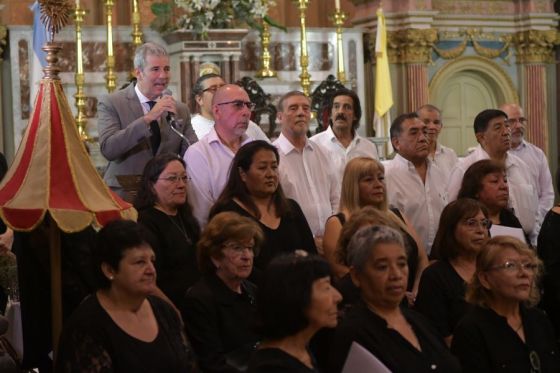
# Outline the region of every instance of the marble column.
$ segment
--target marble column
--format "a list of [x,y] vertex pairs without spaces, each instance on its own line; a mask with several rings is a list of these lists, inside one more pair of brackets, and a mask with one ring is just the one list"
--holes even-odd
[[425,104],[429,103],[428,76],[428,71],[427,67],[431,60],[432,47],[437,40],[437,30],[433,28],[427,29],[405,29],[389,33],[389,51],[396,63],[404,63],[406,67],[405,73],[406,89],[406,103],[402,109],[407,112],[415,111],[419,107]]
[[554,62],[554,54],[553,56],[554,45],[558,43],[558,32],[555,30],[527,30],[515,34],[513,39],[517,55],[517,63],[521,65],[523,81],[523,102],[520,104],[523,106],[528,123],[525,135],[528,141],[541,148],[546,153],[548,153],[548,146],[549,126],[548,119],[547,86],[546,65]]

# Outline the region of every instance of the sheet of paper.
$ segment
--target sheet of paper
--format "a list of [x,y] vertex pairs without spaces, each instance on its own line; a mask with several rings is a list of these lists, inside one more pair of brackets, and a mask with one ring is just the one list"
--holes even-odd
[[361,345],[354,341],[351,346],[345,363],[343,368],[342,373],[354,373],[358,372],[363,373],[391,373],[391,371],[375,356]]
[[514,237],[520,240],[525,243],[527,243],[525,237],[523,230],[520,228],[516,228],[508,227],[500,225],[495,225],[493,224],[490,229],[490,233],[491,237],[500,236],[509,236]]

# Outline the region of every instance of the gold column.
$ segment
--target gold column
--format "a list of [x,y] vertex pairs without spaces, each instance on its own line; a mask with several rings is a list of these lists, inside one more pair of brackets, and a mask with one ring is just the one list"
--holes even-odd
[[[138,4],[138,0],[132,0],[132,30],[131,35],[132,39],[132,43],[134,51],[143,43],[143,35],[141,27],[141,17]],[[134,65],[130,74],[131,79],[135,77]]]
[[301,74],[299,75],[303,92],[308,97],[310,93],[310,79],[311,77],[308,71],[308,53],[307,48],[306,25],[305,21],[306,17],[306,11],[309,1],[310,0],[292,0],[297,5],[300,12],[301,38],[301,49],[300,58],[301,70]]
[[76,93],[74,96],[76,100],[75,104],[77,109],[76,122],[80,138],[84,141],[90,140],[86,129],[87,119],[85,115],[86,98],[84,91],[85,75],[83,69],[82,36],[82,26],[86,12],[84,9],[80,8],[79,4],[77,3],[74,13],[76,38],[76,71],[75,75]]
[[262,63],[262,67],[256,74],[256,78],[268,78],[277,76],[276,72],[270,68],[271,56],[269,51],[270,37],[269,25],[263,18],[262,23],[263,29],[261,33],[261,43]]
[[528,120],[527,131],[527,139],[548,153],[548,115],[547,86],[546,65],[554,62],[554,46],[559,44],[559,33],[555,30],[527,30],[518,32],[514,35],[513,40],[517,56],[517,63],[522,65],[523,95],[523,104],[525,114]]
[[344,64],[344,58],[342,36],[344,22],[347,16],[341,9],[336,9],[336,10],[332,18],[332,20],[336,28],[337,42],[337,78],[342,84],[346,84],[346,80]]
[[106,69],[107,73],[105,77],[106,77],[106,85],[108,92],[112,92],[116,87],[116,77],[114,71],[115,62],[114,58],[113,49],[112,21],[113,10],[114,0],[104,0],[106,12],[107,32],[107,54]]
[[431,56],[433,46],[438,37],[436,29],[431,28],[429,29],[406,29],[388,33],[388,55],[391,63],[406,63],[406,74],[407,90],[406,95],[407,99],[406,106],[399,109],[408,112],[414,111],[419,107],[425,104],[429,103],[428,77],[427,66],[432,61]]

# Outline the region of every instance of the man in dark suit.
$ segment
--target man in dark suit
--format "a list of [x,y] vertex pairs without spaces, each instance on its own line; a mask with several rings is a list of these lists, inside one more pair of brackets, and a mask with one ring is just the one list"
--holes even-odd
[[134,58],[134,66],[137,79],[137,85],[131,84],[126,88],[102,97],[98,105],[98,126],[100,149],[104,157],[109,161],[103,178],[111,189],[124,197],[124,190],[117,179],[118,175],[140,175],[148,161],[156,155],[164,153],[175,153],[182,156],[189,144],[173,131],[169,114],[173,113],[176,119],[175,128],[185,136],[191,144],[198,140],[191,126],[189,113],[186,104],[175,101],[171,95],[163,95],[169,82],[170,74],[169,57],[164,47],[154,43],[145,43],[136,50]]

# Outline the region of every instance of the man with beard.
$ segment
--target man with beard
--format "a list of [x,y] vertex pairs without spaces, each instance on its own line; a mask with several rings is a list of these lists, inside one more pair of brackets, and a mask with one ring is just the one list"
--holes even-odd
[[[553,206],[555,197],[551,174],[547,158],[542,150],[524,139],[524,133],[526,128],[527,120],[524,115],[523,109],[518,104],[505,104],[500,107],[507,115],[511,130],[511,148],[508,153],[515,155],[523,160],[528,165],[530,170],[535,174],[535,178],[539,201],[538,216],[537,224],[539,228],[545,215]],[[537,228],[536,233],[539,233]]]
[[238,149],[243,145],[254,140],[246,135],[250,117],[254,105],[250,100],[245,90],[238,85],[228,84],[217,89],[212,100],[212,110],[215,123],[210,132],[187,150],[184,157],[187,167],[187,174],[190,179],[188,186],[188,200],[193,209],[193,213],[202,227],[206,226],[210,209],[221,193],[227,180],[231,163]]
[[[125,193],[116,176],[141,175],[147,162],[157,154],[174,153],[182,156],[189,145],[198,140],[191,126],[187,105],[176,101],[171,95],[164,95],[170,76],[170,66],[168,54],[164,47],[154,43],[145,43],[136,50],[134,58],[134,66],[137,82],[123,89],[102,97],[98,105],[98,127],[100,150],[103,156],[109,161],[103,178],[108,186],[124,198]],[[170,113],[175,115],[176,121],[174,125],[189,141],[184,141],[170,128]]]
[[436,167],[428,157],[428,142],[426,125],[419,118],[415,112],[398,116],[393,122],[390,129],[391,142],[397,154],[394,158],[386,163],[385,170],[385,177],[388,201],[391,206],[397,208],[408,218],[422,240],[429,255],[434,240],[439,221],[440,215],[447,203],[447,194],[445,189],[446,177],[440,168]]
[[438,138],[443,126],[440,109],[433,105],[427,104],[420,107],[416,112],[422,122],[426,124],[427,128],[427,135],[429,143],[429,157],[445,174],[447,178],[458,161],[457,155],[453,149],[443,146],[438,142]]
[[474,130],[479,146],[470,154],[459,162],[452,172],[448,183],[448,193],[450,201],[455,200],[461,186],[464,173],[475,162],[484,159],[490,159],[505,163],[510,197],[509,207],[512,207],[523,228],[524,232],[528,234],[532,242],[536,240],[535,230],[536,225],[538,206],[537,188],[534,182],[534,177],[526,163],[516,156],[508,152],[511,145],[511,134],[510,123],[505,112],[495,109],[488,109],[479,113],[474,119]]
[[278,148],[280,157],[279,167],[280,181],[286,196],[295,200],[300,205],[314,236],[318,250],[322,250],[322,238],[326,221],[328,217],[337,212],[340,195],[340,188],[329,158],[323,149],[315,143],[308,140],[307,135],[308,128],[311,117],[311,104],[309,98],[299,91],[292,91],[282,96],[278,104],[278,112],[277,117],[281,124],[281,133],[279,137],[273,144]]
[[340,89],[333,94],[330,98],[326,109],[330,112],[329,125],[326,130],[310,138],[310,140],[320,145],[326,149],[335,169],[339,184],[341,184],[345,166],[348,161],[356,157],[370,157],[376,159],[378,158],[376,146],[373,143],[357,134],[357,130],[361,116],[361,107],[359,99],[355,92],[347,89]]

